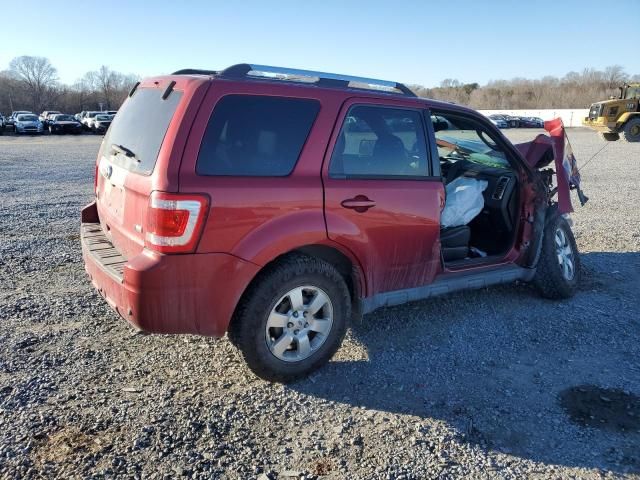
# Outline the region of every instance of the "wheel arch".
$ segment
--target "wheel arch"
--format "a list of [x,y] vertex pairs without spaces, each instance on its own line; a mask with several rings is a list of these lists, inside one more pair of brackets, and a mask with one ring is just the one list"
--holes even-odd
[[640,118],[640,112],[626,112],[622,114],[621,114],[617,121],[617,130],[621,130],[628,121],[634,118]]
[[356,318],[362,314],[362,300],[366,294],[365,278],[359,262],[353,254],[340,246],[332,243],[314,243],[299,246],[275,256],[261,267],[260,269],[248,283],[240,296],[235,308],[228,327],[230,329],[237,316],[238,307],[255,284],[274,266],[292,255],[300,254],[320,259],[332,265],[338,271],[345,281],[351,297],[352,307],[352,317]]

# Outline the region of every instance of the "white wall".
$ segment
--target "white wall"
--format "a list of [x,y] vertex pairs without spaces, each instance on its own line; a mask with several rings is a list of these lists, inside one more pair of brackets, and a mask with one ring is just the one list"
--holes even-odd
[[562,118],[563,124],[567,127],[580,127],[582,119],[588,116],[589,109],[544,109],[540,110],[478,110],[483,114],[487,116],[493,114],[503,114],[515,116],[532,117],[539,117],[546,121],[547,120],[551,120],[558,117]]

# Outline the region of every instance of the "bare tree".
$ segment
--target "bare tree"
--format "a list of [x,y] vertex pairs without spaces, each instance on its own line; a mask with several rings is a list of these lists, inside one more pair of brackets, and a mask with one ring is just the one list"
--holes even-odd
[[455,88],[461,86],[461,82],[459,80],[455,79],[448,78],[441,81],[440,86],[442,88]]
[[46,57],[21,56],[13,59],[9,65],[11,74],[21,83],[30,99],[33,111],[38,112],[43,108],[49,99],[49,97],[57,83],[57,71]]
[[[453,102],[481,109],[505,109],[584,108],[594,102],[619,93],[617,87],[626,81],[640,81],[640,75],[628,75],[620,65],[613,65],[601,70],[586,68],[580,72],[570,72],[560,78],[549,76],[538,79],[515,78],[511,80],[494,80],[481,87],[478,83],[463,83],[456,79],[448,78],[440,82],[439,86],[430,88],[414,84],[411,88],[418,96]],[[57,83],[56,70],[45,57],[17,57],[10,64],[10,70],[0,71],[0,112],[8,112],[21,109],[32,109],[36,112],[42,109],[56,109],[68,112],[78,112],[84,110],[96,110],[101,107],[112,110],[118,109],[139,77],[111,70],[108,66],[102,66],[97,70],[89,72],[71,86]]]
[[100,93],[100,102],[105,104],[107,109],[111,109],[120,104],[126,94],[137,80],[137,77],[130,75],[126,75],[112,70],[108,67],[103,65],[96,71],[88,72],[83,79],[86,84],[90,85],[93,90]]
[[610,95],[617,94],[617,87],[623,83],[638,76],[629,76],[620,65],[613,65],[602,71],[587,67],[580,73],[571,71],[561,78],[546,76],[540,79],[515,78],[511,80],[494,80],[481,87],[477,84],[462,84],[456,80],[446,79],[440,83],[440,87],[428,88],[413,85],[413,90],[420,96],[459,103],[482,109],[527,109],[588,107],[591,103],[608,98]]
[[618,65],[613,65],[606,68],[604,72],[605,79],[607,83],[607,88],[614,89],[621,85],[628,80],[628,76],[625,72],[622,66]]

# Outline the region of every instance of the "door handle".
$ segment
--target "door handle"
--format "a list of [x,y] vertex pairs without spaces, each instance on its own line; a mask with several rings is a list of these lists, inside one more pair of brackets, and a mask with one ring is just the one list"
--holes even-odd
[[344,200],[340,203],[342,207],[355,210],[357,212],[362,213],[375,206],[376,206],[376,202],[371,200],[363,195],[357,195],[356,197],[349,199]]

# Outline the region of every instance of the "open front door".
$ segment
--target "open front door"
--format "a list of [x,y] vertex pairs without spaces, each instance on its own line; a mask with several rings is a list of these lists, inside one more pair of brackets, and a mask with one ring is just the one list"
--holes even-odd
[[429,284],[441,269],[440,259],[439,222],[441,208],[444,204],[444,189],[440,178],[432,175],[430,152],[427,146],[423,111],[408,102],[405,108],[396,100],[389,102],[378,99],[351,99],[344,105],[323,166],[323,180],[325,191],[325,215],[329,237],[352,251],[359,260],[366,275],[366,296]]

